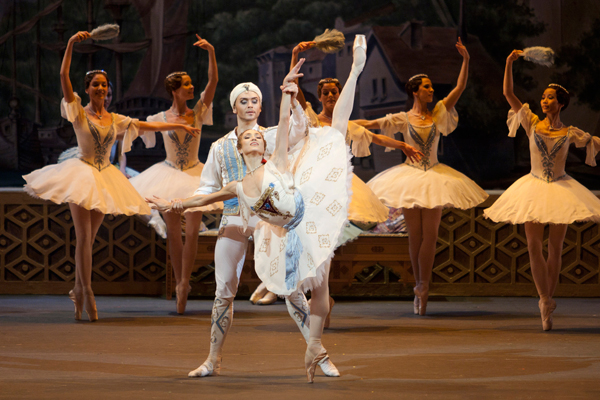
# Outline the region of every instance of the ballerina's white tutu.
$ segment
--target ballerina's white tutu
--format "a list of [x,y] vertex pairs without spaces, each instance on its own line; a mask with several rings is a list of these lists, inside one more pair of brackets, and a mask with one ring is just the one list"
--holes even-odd
[[489,195],[473,181],[461,173],[444,164],[438,162],[437,155],[440,133],[446,136],[455,130],[458,123],[458,115],[455,109],[447,111],[443,101],[439,101],[432,113],[433,125],[421,127],[410,124],[406,112],[390,114],[378,120],[382,133],[392,138],[395,132],[401,132],[406,143],[419,149],[425,156],[419,162],[413,163],[408,159],[403,163],[380,173],[370,180],[367,184],[385,205],[396,208],[451,208],[468,209],[482,203]]
[[[138,175],[130,179],[131,183],[142,196],[150,198],[156,196],[168,200],[191,197],[199,186],[204,164],[198,160],[198,152],[200,144],[200,134],[195,137],[184,131],[163,131],[162,133],[167,155],[166,160],[155,164]],[[203,95],[193,109],[194,115],[194,126],[199,128],[205,125],[212,125],[212,104],[208,108],[203,101]],[[208,206],[191,209],[187,212],[200,211],[213,211],[222,210],[224,204],[220,202]],[[167,122],[165,111],[146,118],[152,122]]]
[[[389,215],[389,210],[377,197],[364,181],[353,173],[352,176],[352,196],[349,208],[348,220],[360,223],[380,223],[386,221]],[[352,153],[355,157],[365,157],[371,155],[369,147],[372,141],[372,132],[361,126],[349,120],[346,135],[346,144],[351,145]],[[311,106],[307,101],[307,107],[305,111],[311,127],[318,128],[323,126]]]
[[49,165],[24,176],[26,183],[24,190],[33,197],[49,200],[55,203],[73,203],[89,210],[95,210],[105,214],[122,214],[126,215],[143,214],[150,214],[150,209],[144,200],[119,170],[110,163],[110,149],[118,136],[123,136],[123,152],[130,151],[132,142],[139,134],[139,121],[122,115],[111,113],[112,123],[108,126],[103,126],[92,123],[88,118],[82,106],[80,97],[75,93],[75,100],[69,104],[63,99],[61,103],[61,116],[72,122],[77,138],[80,157],[69,159],[59,164]]
[[489,209],[484,210],[484,215],[494,221],[515,224],[530,222],[561,224],[569,224],[576,221],[589,221],[600,222],[600,200],[589,190],[565,173],[565,165],[569,146],[572,142],[578,147],[587,147],[586,165],[596,166],[595,157],[600,147],[600,139],[572,126],[568,128],[567,134],[562,136],[552,136],[537,134],[535,128],[540,119],[529,108],[528,104],[524,104],[516,114],[512,109],[508,116],[509,136],[514,137],[519,126],[523,126],[529,138],[531,159],[531,173],[519,179],[504,192]]

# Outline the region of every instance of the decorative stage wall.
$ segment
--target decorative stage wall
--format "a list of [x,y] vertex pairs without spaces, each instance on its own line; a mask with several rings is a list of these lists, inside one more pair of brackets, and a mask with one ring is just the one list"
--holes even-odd
[[[482,212],[499,196],[495,192],[482,206],[466,211],[450,209],[444,212],[440,229],[430,295],[457,296],[533,296],[536,292],[532,282],[524,227],[493,223],[483,218]],[[31,198],[19,189],[0,190],[0,294],[65,294],[73,286],[75,245],[74,230],[68,206],[49,203]],[[93,246],[93,285],[95,294],[124,294],[165,295],[167,249],[166,242],[136,217],[106,216]],[[333,263],[330,280],[332,294],[346,296],[411,296],[413,280],[408,254],[407,237],[400,235],[365,235],[337,250]],[[598,225],[593,223],[571,224],[566,235],[561,276],[556,295],[578,297],[600,297],[600,234]],[[215,288],[213,254],[216,237],[213,233],[199,236],[198,257],[192,279],[192,295],[212,296]],[[253,267],[251,246],[240,284],[239,295],[249,295],[258,283]],[[220,215],[205,215],[204,220],[209,228],[217,227]]]

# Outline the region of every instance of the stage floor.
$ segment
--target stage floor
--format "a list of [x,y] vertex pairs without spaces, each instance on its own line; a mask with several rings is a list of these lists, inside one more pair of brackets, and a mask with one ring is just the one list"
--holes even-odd
[[269,306],[253,306],[246,300],[236,301],[234,321],[225,345],[222,376],[196,379],[188,378],[187,373],[201,364],[208,353],[211,301],[190,300],[187,315],[179,316],[174,313],[175,302],[157,298],[98,296],[99,321],[93,323],[72,321],[72,303],[66,296],[0,296],[0,398],[5,399],[135,399],[171,398],[230,399],[388,399],[600,399],[600,299],[558,299],[553,332],[542,332],[536,298],[451,298],[430,301],[426,318],[412,315],[412,303],[408,301],[383,301],[337,302],[333,311],[331,329],[325,331],[323,342],[343,377],[326,379],[319,370],[313,385],[307,384],[303,366],[305,343],[282,302]]

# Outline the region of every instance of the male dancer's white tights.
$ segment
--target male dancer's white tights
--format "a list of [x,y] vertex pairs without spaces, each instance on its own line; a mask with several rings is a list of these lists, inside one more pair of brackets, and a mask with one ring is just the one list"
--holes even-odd
[[[259,218],[255,216],[250,219],[248,226],[244,231],[242,219],[238,216],[224,216],[222,220],[218,239],[215,250],[215,270],[216,290],[211,319],[211,331],[209,356],[203,364],[195,370],[190,372],[189,376],[197,377],[220,374],[222,348],[233,319],[233,305],[245,259],[248,241]],[[288,312],[297,325],[307,343],[309,342],[311,321],[320,317],[316,315],[311,316],[307,301],[304,293],[297,291],[285,298]],[[327,376],[339,376],[339,371],[327,356],[319,365]],[[318,337],[320,340],[324,318],[322,322],[314,324],[316,329],[320,326]],[[328,302],[329,296],[325,297]]]

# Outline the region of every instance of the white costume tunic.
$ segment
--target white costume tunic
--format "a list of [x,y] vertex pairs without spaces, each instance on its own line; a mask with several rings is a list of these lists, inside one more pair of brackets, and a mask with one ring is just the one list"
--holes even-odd
[[566,135],[558,136],[541,135],[536,132],[536,126],[540,121],[537,115],[531,112],[528,104],[524,104],[518,112],[510,111],[508,115],[509,137],[514,137],[519,126],[523,126],[529,138],[531,161],[531,173],[519,179],[506,190],[491,207],[484,211],[484,215],[496,222],[508,222],[512,224],[521,224],[527,222],[562,224],[569,224],[576,221],[589,221],[600,222],[600,200],[585,187],[565,173],[565,165],[569,146],[572,142],[578,147],[586,147],[586,164],[596,166],[595,156],[600,148],[600,139],[570,125]]
[[[253,234],[254,226],[259,220],[256,216],[250,218],[247,228],[239,214],[238,198],[224,201],[223,214],[220,225],[219,234],[215,249],[215,264],[216,298],[234,299],[237,289],[244,262],[249,238]],[[200,186],[193,194],[210,194],[218,191],[230,182],[236,180],[241,181],[246,173],[246,166],[237,149],[237,136],[235,129],[212,144],[202,172]],[[302,108],[298,105],[293,109],[288,143],[292,148],[306,136],[308,129],[308,122]],[[256,124],[253,129],[263,132],[264,137],[267,144],[265,155],[267,160],[275,146],[277,128],[273,127],[265,129]],[[186,211],[194,211],[193,207]]]
[[[131,183],[142,196],[150,198],[155,195],[169,201],[176,198],[186,198],[192,196],[199,185],[204,164],[199,161],[198,154],[201,138],[199,133],[196,137],[182,130],[175,131],[162,131],[163,139],[165,145],[166,157],[165,161],[155,164],[137,176],[130,179]],[[208,108],[200,98],[193,110],[194,114],[194,122],[192,126],[200,128],[204,125],[212,125],[212,104]],[[164,111],[146,118],[151,122],[168,122]],[[203,207],[193,210],[210,211],[222,209],[223,205],[219,202],[207,207]]]
[[406,143],[420,150],[425,155],[419,162],[414,163],[407,159],[404,163],[382,172],[370,180],[367,184],[385,205],[396,208],[412,208],[416,207],[432,209],[440,207],[466,209],[471,208],[481,203],[488,197],[487,193],[468,177],[444,164],[438,162],[437,155],[440,133],[446,136],[455,130],[458,123],[458,115],[455,109],[447,111],[443,101],[439,101],[432,113],[433,125],[421,127],[411,125],[406,112],[391,114],[377,120],[382,131],[387,136],[393,137],[394,132],[401,132]]
[[[352,197],[350,202],[348,220],[363,223],[378,223],[386,221],[389,216],[389,209],[382,203],[368,186],[357,176],[353,172],[352,177]],[[355,157],[365,157],[371,155],[369,147],[372,141],[372,132],[361,126],[349,120],[346,135],[346,144],[351,145],[352,153]],[[311,126],[317,128],[323,126],[309,103],[307,103],[306,113],[310,121]]]
[[299,287],[305,291],[319,285],[328,271],[327,267],[347,219],[349,198],[349,157],[344,135],[329,126],[318,129],[312,129],[294,165],[290,166],[293,172],[280,173],[272,162],[268,161],[265,166],[261,196],[252,199],[244,194],[242,182],[238,182],[237,189],[241,217],[247,225],[251,213],[256,215],[262,220],[257,223],[254,231],[255,249],[255,266],[257,274],[271,292],[281,295],[289,295]]
[[139,121],[122,115],[111,113],[112,123],[106,127],[91,122],[82,106],[80,97],[75,93],[75,100],[69,104],[63,99],[61,103],[61,115],[73,124],[77,139],[80,157],[69,159],[61,163],[46,166],[23,177],[27,182],[24,189],[30,195],[57,203],[73,203],[89,210],[95,210],[105,214],[123,214],[127,215],[142,214],[150,214],[150,208],[121,172],[110,163],[110,149],[117,137],[123,135],[123,152],[130,151],[133,140],[139,135]]

